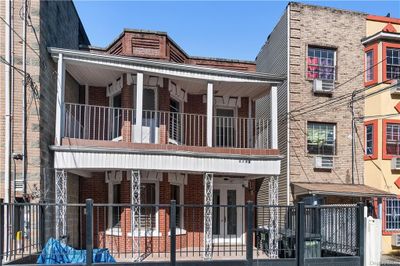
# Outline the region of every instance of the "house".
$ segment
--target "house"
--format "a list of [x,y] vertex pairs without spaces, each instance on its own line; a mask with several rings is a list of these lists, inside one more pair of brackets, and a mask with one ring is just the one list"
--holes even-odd
[[[362,40],[364,51],[364,65],[365,69],[364,82],[366,97],[364,106],[365,110],[364,116],[360,118],[360,123],[364,124],[364,133],[365,145],[364,152],[365,184],[386,191],[398,196],[400,185],[399,175],[400,167],[400,102],[399,97],[400,85],[400,19],[396,18],[369,15],[366,20],[366,36]],[[392,242],[392,238],[396,238],[396,234],[400,232],[400,207],[398,198],[384,198],[382,208],[377,210],[377,216],[382,217],[382,235],[382,253],[391,253],[397,246],[396,241]]]
[[[95,233],[95,245],[109,247],[118,244],[118,253],[148,253],[167,252],[168,244],[170,211],[164,206],[175,199],[177,206],[176,219],[179,249],[203,249],[205,258],[211,256],[212,244],[229,244],[244,245],[246,230],[243,209],[228,207],[234,205],[242,206],[248,201],[256,202],[258,186],[266,178],[279,176],[281,156],[278,151],[277,102],[278,86],[285,80],[281,74],[256,73],[254,62],[208,58],[191,57],[164,32],[125,29],[114,42],[104,49],[89,46],[79,49],[47,48],[57,66],[55,141],[49,148],[54,154],[54,162],[56,190],[55,195],[56,203],[82,203],[88,198],[93,199],[95,204],[118,204],[111,208],[106,206],[95,214],[94,222],[99,228]],[[80,213],[59,205],[56,211],[56,238],[67,236],[71,239],[79,236],[78,224],[68,222],[67,218]],[[257,118],[255,111],[255,101],[267,95],[271,95],[271,119]],[[220,208],[203,207],[221,204]],[[191,203],[193,208],[179,207]]]
[[[363,140],[356,140],[355,131],[362,135],[363,125],[358,123],[352,132],[352,113],[349,104],[352,92],[364,88],[363,65],[364,60],[363,45],[360,40],[366,36],[366,14],[350,11],[298,3],[289,3],[281,18],[267,39],[256,59],[256,71],[262,72],[287,75],[287,79],[278,89],[278,147],[283,157],[281,174],[279,178],[279,201],[283,204],[300,201],[310,204],[351,203],[374,196],[385,195],[384,191],[366,185],[364,181]],[[266,96],[256,104],[256,113],[261,117],[270,117],[270,97]],[[364,104],[362,98],[353,105],[354,116],[364,115]],[[260,188],[258,203],[263,201],[262,195],[268,194],[268,184],[264,183]]]

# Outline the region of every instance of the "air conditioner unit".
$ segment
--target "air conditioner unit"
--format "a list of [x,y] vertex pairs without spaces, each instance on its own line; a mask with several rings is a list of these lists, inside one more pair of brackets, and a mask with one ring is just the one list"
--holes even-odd
[[330,80],[314,79],[313,82],[313,92],[316,93],[332,94],[335,86],[334,81],[335,80]]
[[391,163],[391,169],[394,170],[400,170],[400,157],[394,157],[396,158],[392,158]]
[[333,161],[334,161],[332,156],[315,156],[314,159],[314,168],[319,169],[333,169]]
[[400,79],[398,79],[396,83],[396,85],[395,83],[391,89],[391,94],[394,95],[400,95]]
[[400,247],[400,234],[393,234],[392,237],[391,245],[395,247]]

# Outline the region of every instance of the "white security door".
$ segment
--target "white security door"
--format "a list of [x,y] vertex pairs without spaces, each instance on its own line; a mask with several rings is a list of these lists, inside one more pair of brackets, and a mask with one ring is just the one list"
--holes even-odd
[[243,219],[245,214],[245,209],[242,207],[237,207],[237,205],[244,205],[244,189],[241,185],[233,184],[215,184],[213,192],[213,205],[221,205],[218,207],[213,207],[213,243],[242,243],[243,239],[244,227]]

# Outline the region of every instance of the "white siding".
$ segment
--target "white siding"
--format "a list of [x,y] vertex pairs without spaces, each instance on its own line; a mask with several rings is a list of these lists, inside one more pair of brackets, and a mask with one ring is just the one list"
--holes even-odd
[[[285,75],[287,74],[287,12],[285,11],[256,58],[257,72],[261,72]],[[278,87],[278,147],[281,153],[284,157],[281,162],[281,173],[279,177],[279,203],[286,204],[287,198],[287,118],[287,82],[285,81],[282,85]],[[270,118],[270,97],[268,95],[256,102],[256,117]],[[257,197],[258,204],[268,204],[268,177],[262,183],[259,191]]]

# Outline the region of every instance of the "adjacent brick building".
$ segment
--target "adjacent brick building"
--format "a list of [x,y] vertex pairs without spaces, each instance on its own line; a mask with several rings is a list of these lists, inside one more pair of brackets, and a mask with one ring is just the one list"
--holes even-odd
[[[366,36],[366,14],[350,11],[297,3],[289,3],[283,15],[267,39],[256,59],[257,66],[256,71],[287,75],[287,80],[278,90],[278,113],[279,149],[285,158],[282,162],[282,168],[279,185],[279,199],[282,204],[302,199],[309,203],[317,201],[326,203],[335,202],[353,202],[364,196],[372,196],[364,184],[364,165],[362,156],[364,139],[360,137],[363,133],[363,126],[357,122],[355,132],[352,138],[352,117],[350,102],[352,92],[364,88],[363,66],[364,58],[363,46],[360,40]],[[269,97],[258,103],[256,111],[260,116],[269,116]],[[358,117],[364,114],[363,99],[354,102],[354,115]],[[268,185],[262,185],[259,195],[259,202],[268,193]],[[345,193],[344,190],[352,191],[351,186],[365,189],[364,193]],[[354,163],[352,167],[352,139],[354,139]]]

